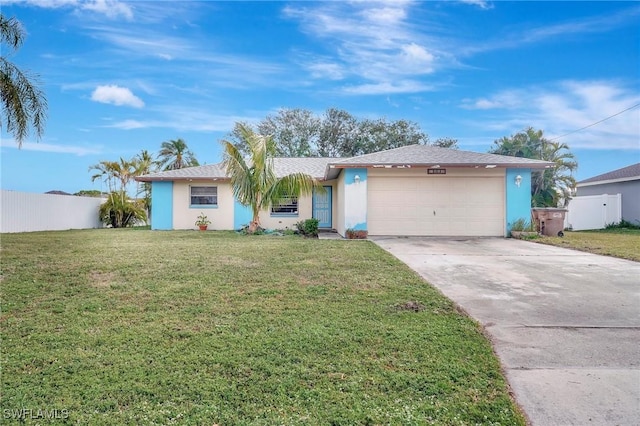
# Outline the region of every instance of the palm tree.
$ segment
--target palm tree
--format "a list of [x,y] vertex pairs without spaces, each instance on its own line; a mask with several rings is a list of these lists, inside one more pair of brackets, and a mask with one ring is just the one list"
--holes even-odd
[[[24,140],[29,134],[31,125],[38,139],[43,135],[46,116],[47,102],[42,91],[33,83],[38,77],[22,71],[2,55],[0,59],[0,97],[2,104],[3,119],[0,123],[0,128],[4,126],[7,132],[11,133],[20,148]],[[18,20],[14,18],[6,18],[0,14],[0,41],[2,45],[2,52],[16,52],[24,42],[25,32]],[[8,49],[4,49],[4,44],[8,44]]]
[[[151,173],[153,170],[156,164],[151,153],[147,150],[143,150],[132,159],[135,170],[135,176],[139,176]],[[150,216],[151,206],[151,186],[150,182],[138,182],[137,185],[136,196],[143,195],[142,201],[149,217]]]
[[554,167],[541,171],[536,171],[532,173],[532,203],[534,207],[545,206],[557,206],[562,198],[565,207],[571,198],[573,188],[577,185],[572,173],[577,169],[578,165],[574,159],[575,157],[569,150],[568,145],[564,143],[554,142],[542,138],[541,151],[540,159],[555,163]]
[[89,169],[98,171],[91,178],[92,182],[97,179],[101,179],[105,181],[109,189],[109,196],[107,200],[100,208],[100,216],[102,221],[106,224],[116,228],[135,225],[136,221],[146,220],[146,214],[143,203],[130,199],[127,193],[127,188],[133,177],[137,175],[137,162],[135,160],[125,160],[121,157],[119,161],[102,161],[90,167]]
[[565,204],[570,200],[572,190],[575,186],[575,179],[572,174],[578,167],[575,157],[569,150],[568,145],[564,143],[554,142],[544,138],[542,130],[535,130],[530,127],[510,137],[504,137],[495,141],[490,153],[504,155],[543,160],[555,163],[554,167],[541,171],[537,170],[532,172],[532,182],[531,195],[532,207],[557,206],[561,198]]
[[183,139],[179,138],[178,139],[166,141],[161,144],[161,149],[158,155],[159,156],[158,165],[165,170],[171,170],[180,169],[185,167],[198,166],[199,164],[195,156],[188,148],[186,143]]
[[136,166],[135,161],[125,160],[121,157],[119,161],[102,161],[90,167],[89,170],[97,170],[98,172],[91,177],[92,182],[98,179],[102,179],[106,182],[110,192],[117,191],[126,191],[128,185],[135,175],[136,177]]
[[322,191],[322,186],[310,175],[302,173],[296,173],[278,178],[275,173],[273,163],[273,157],[276,151],[275,143],[272,137],[259,135],[253,132],[250,128],[240,125],[239,132],[249,152],[249,159],[243,158],[242,153],[232,142],[223,140],[224,156],[223,164],[231,181],[234,196],[242,205],[251,207],[253,216],[247,232],[254,233],[260,226],[260,212],[293,196],[310,195],[315,187]]

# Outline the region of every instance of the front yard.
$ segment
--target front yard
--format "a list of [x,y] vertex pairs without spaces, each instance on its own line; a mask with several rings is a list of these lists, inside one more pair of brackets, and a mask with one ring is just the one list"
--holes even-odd
[[524,424],[523,417],[511,401],[499,365],[480,328],[400,262],[369,242],[307,240],[296,237],[241,236],[231,233],[185,231],[89,230],[2,235],[2,404],[4,421],[43,422],[41,415],[56,414],[59,422],[82,424],[217,424],[221,425],[264,424],[399,424]]
[[564,238],[556,237],[546,237],[534,240],[543,243],[598,254],[622,258],[640,262],[640,229],[615,228],[593,231],[566,231]]

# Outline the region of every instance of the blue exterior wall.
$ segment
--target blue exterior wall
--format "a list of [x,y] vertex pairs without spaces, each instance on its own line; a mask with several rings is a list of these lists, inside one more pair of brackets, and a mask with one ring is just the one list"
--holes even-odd
[[[531,169],[506,169],[505,183],[506,203],[506,235],[509,235],[511,224],[518,219],[523,218],[528,222],[531,222]],[[520,186],[518,187],[515,182],[517,175],[522,177]]]
[[234,196],[234,230],[237,230],[250,223],[253,217],[252,211],[249,206],[243,206]]
[[345,193],[344,206],[340,206],[344,209],[345,225],[345,229],[363,230],[367,230],[367,169],[363,168],[348,168],[343,170],[344,176],[344,189]]
[[151,208],[151,229],[156,230],[169,230],[173,229],[173,181],[152,181],[151,186],[152,203]]

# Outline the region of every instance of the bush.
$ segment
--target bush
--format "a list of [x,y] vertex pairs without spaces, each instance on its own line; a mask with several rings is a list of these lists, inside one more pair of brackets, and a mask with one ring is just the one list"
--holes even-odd
[[357,230],[349,228],[350,229],[347,229],[345,234],[347,239],[367,239],[368,235],[368,231],[366,230]]
[[535,226],[530,222],[523,218],[519,218],[511,224],[510,229],[512,231],[534,232],[536,231]]
[[621,220],[620,222],[616,223],[611,223],[606,225],[606,229],[640,229],[640,223],[636,224],[630,222],[625,220]]
[[109,194],[107,201],[100,206],[99,212],[101,221],[107,226],[115,228],[131,227],[142,222],[146,222],[147,216],[144,208],[139,200],[131,200],[124,191],[115,191]]
[[307,219],[303,221],[296,222],[296,227],[299,233],[307,237],[318,237],[318,230],[319,220],[314,218],[310,218],[312,219]]

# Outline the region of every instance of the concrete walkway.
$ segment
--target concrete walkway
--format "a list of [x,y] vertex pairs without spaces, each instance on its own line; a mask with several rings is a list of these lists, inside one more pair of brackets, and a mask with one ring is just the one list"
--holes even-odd
[[374,242],[407,264],[461,307],[484,326],[492,340],[516,399],[533,425],[640,425],[640,263],[596,255],[524,241],[498,238],[441,239],[430,238],[370,237]]

